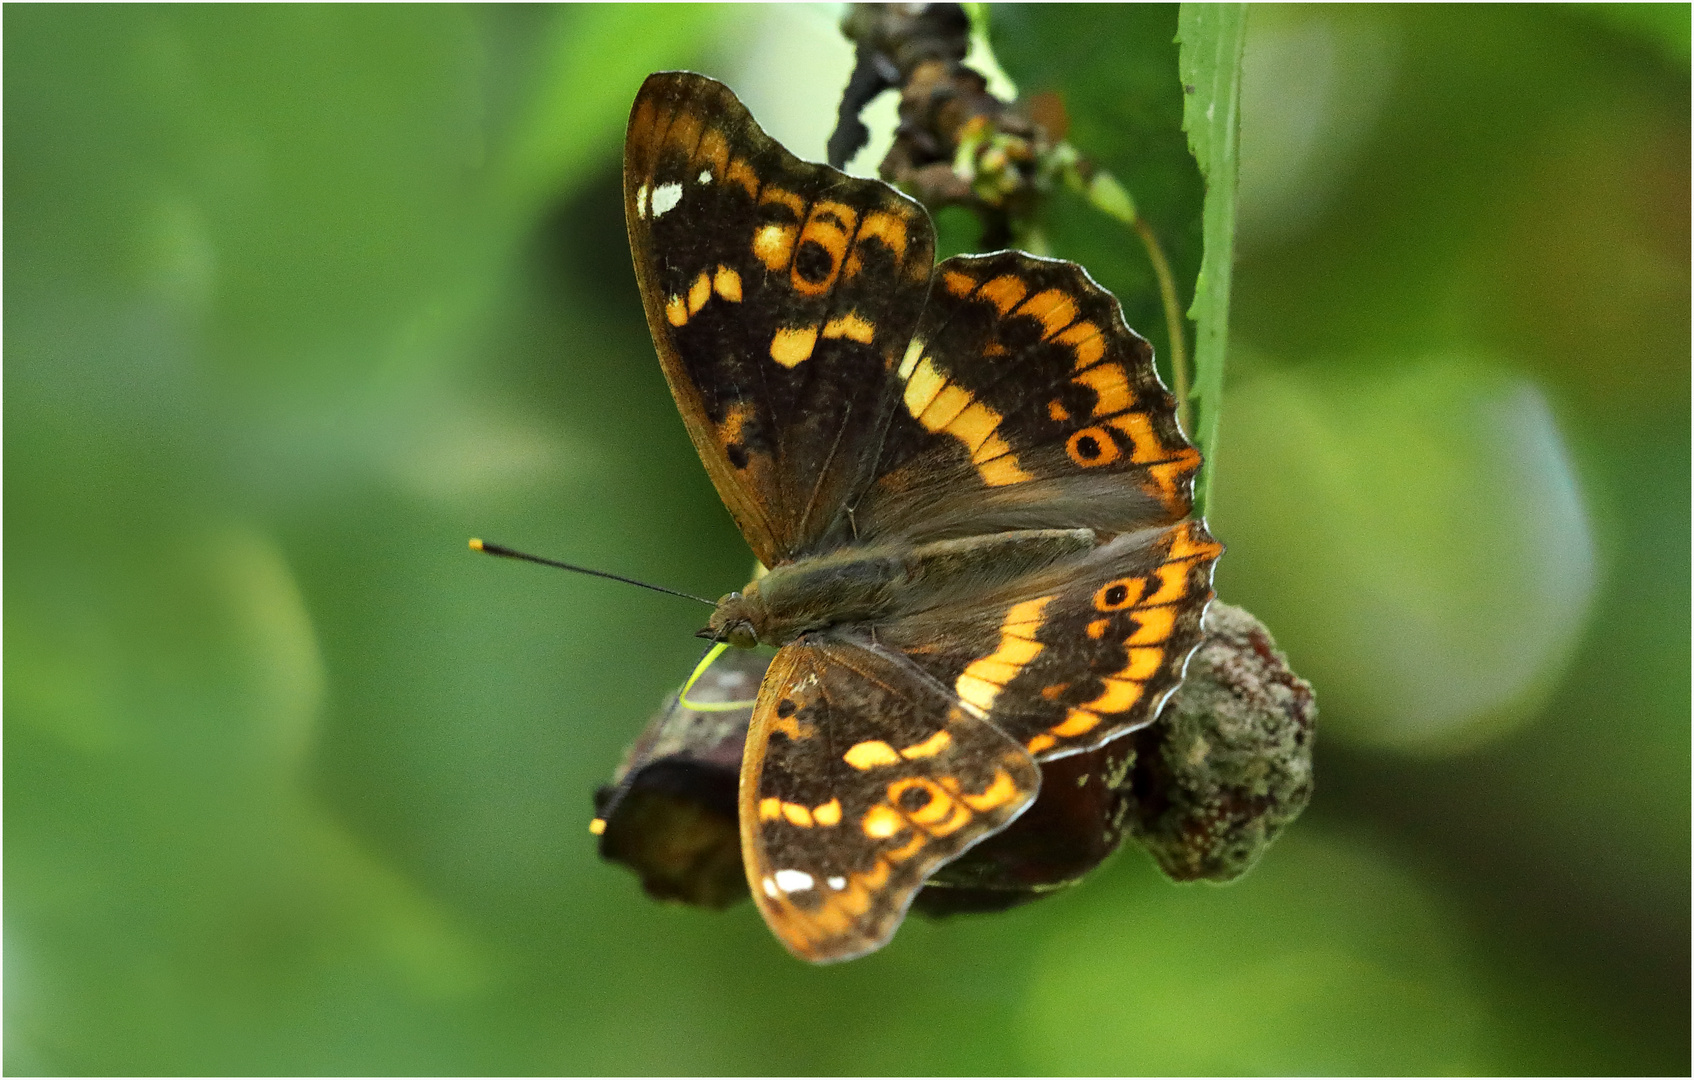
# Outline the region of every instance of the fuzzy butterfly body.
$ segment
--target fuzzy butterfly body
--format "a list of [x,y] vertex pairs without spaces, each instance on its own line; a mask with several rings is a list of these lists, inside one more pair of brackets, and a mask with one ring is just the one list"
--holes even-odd
[[659,73],[646,80],[633,107],[625,148],[625,205],[632,255],[655,345],[685,424],[714,484],[768,575],[721,600],[709,627],[718,640],[778,647],[759,690],[742,762],[738,808],[745,873],[768,926],[796,956],[819,962],[853,958],[887,943],[919,889],[951,860],[1012,822],[1038,797],[1042,762],[1091,749],[1154,721],[1198,642],[1219,546],[1189,513],[1198,454],[1183,437],[1146,342],[1125,326],[1117,302],[1076,265],[1011,251],[934,262],[934,232],[925,210],[887,185],[798,160],[765,134],[727,87],[697,74]]

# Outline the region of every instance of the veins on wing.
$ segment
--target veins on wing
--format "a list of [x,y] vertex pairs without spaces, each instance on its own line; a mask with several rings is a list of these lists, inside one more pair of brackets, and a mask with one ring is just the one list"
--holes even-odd
[[[799,523],[798,533],[804,537],[807,533],[806,526],[823,490],[825,478],[829,473],[841,444],[853,422],[853,411],[850,404],[841,415],[839,428],[826,458],[815,474],[812,487]],[[838,302],[842,279],[839,271],[830,288],[828,302],[819,325],[826,326],[839,310]],[[842,258],[843,263],[858,242],[867,215],[861,210],[857,215],[852,234],[848,237]],[[815,379],[814,365],[807,365],[802,386],[801,401],[809,402]],[[846,182],[839,181],[831,186],[830,191],[849,186]],[[808,215],[816,204],[814,200],[808,207]]]

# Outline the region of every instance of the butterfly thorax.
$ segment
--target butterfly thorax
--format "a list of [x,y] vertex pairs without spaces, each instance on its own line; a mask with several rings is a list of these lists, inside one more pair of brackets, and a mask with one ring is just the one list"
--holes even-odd
[[851,547],[777,566],[741,591],[723,596],[706,629],[714,639],[749,648],[759,643],[779,648],[807,633],[843,626],[875,625],[918,613],[950,600],[980,593],[1089,552],[1099,544],[1097,533],[1086,528],[1017,531],[916,544],[896,543]]

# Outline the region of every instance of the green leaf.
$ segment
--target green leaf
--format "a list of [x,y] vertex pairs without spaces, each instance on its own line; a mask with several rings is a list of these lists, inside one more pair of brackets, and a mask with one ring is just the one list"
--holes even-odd
[[1182,4],[1178,16],[1179,69],[1185,96],[1183,124],[1190,148],[1207,182],[1203,216],[1203,257],[1189,316],[1196,321],[1194,404],[1197,442],[1206,460],[1196,484],[1196,512],[1203,517],[1208,507],[1215,457],[1227,346],[1230,285],[1233,253],[1238,154],[1240,79],[1246,11],[1243,4]]

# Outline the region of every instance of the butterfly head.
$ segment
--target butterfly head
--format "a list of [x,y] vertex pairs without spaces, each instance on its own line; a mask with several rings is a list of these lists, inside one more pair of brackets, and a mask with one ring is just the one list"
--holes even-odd
[[760,639],[758,628],[763,622],[764,608],[755,585],[750,585],[746,592],[732,592],[721,598],[705,629],[699,632],[698,636],[717,642],[726,642],[739,648],[750,649],[756,646]]

